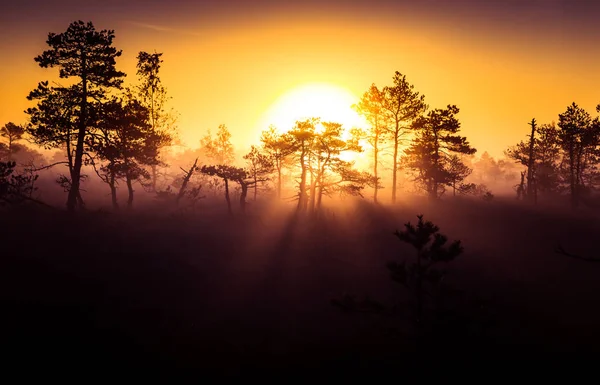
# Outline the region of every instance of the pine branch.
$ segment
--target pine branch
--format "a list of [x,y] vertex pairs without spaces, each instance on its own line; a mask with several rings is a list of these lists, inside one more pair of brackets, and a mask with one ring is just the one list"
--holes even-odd
[[564,255],[568,257],[585,261],[590,262],[600,262],[600,258],[595,258],[583,256],[578,255],[567,252],[562,246],[562,245],[558,244],[555,248],[555,252],[558,254]]
[[62,162],[57,162],[49,165],[38,168],[33,168],[27,169],[28,171],[33,172],[41,171],[55,166],[61,164],[68,164],[68,161],[60,161]]

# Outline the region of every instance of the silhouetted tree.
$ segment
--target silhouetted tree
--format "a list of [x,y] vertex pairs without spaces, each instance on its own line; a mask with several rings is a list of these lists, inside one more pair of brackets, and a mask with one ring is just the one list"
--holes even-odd
[[356,196],[363,198],[362,190],[366,187],[374,187],[378,182],[376,178],[370,173],[355,169],[353,162],[337,160],[331,164],[329,173],[323,175],[320,184],[319,193],[317,199],[317,208],[321,208],[322,195],[326,194],[328,195],[335,192],[345,195]]
[[229,181],[232,181],[236,183],[241,187],[241,191],[239,203],[241,212],[244,213],[246,206],[246,200],[248,188],[254,184],[254,181],[248,179],[248,173],[242,168],[225,165],[215,165],[213,166],[204,166],[200,169],[202,173],[212,176],[216,176],[223,179],[225,186],[225,196],[228,207],[228,212],[232,214],[231,202],[229,192]]
[[7,122],[4,126],[0,128],[0,136],[5,137],[7,141],[7,145],[8,161],[12,160],[13,153],[17,150],[15,147],[16,142],[22,139],[22,138],[25,133],[25,127],[15,124],[11,122]]
[[[526,173],[527,179],[527,184],[524,179],[518,190],[518,198],[527,196],[527,194],[532,194],[532,200],[536,200],[539,190],[546,193],[557,190],[559,182],[558,164],[560,153],[560,148],[556,126],[552,124],[535,125],[535,130],[533,135],[529,135],[529,140],[526,142],[521,141],[517,145],[509,147],[505,152],[506,156],[517,163],[527,167]],[[530,140],[533,136],[533,142]],[[533,157],[529,156],[533,153]]]
[[464,195],[482,198],[483,200],[490,201],[492,200],[494,196],[485,184],[467,183],[461,183],[458,188],[458,192],[462,195]]
[[0,162],[0,206],[6,204],[16,204],[26,200],[32,200],[31,195],[34,190],[34,183],[38,176],[34,175],[19,174],[15,173],[16,162]]
[[535,192],[540,191],[544,193],[548,193],[556,191],[560,182],[559,170],[560,154],[559,132],[553,121],[551,124],[543,124],[537,127],[537,137],[534,151],[536,159],[535,172]]
[[535,155],[534,151],[535,141],[535,136],[537,125],[534,117],[529,124],[531,127],[531,133],[529,141],[528,157],[527,174],[527,198],[531,200],[535,203],[537,203],[537,195],[534,188],[534,177]]
[[571,201],[571,205],[574,210],[579,204],[582,190],[585,186],[584,175],[590,165],[586,160],[587,157],[592,155],[599,141],[600,131],[600,125],[597,120],[593,121],[590,115],[583,109],[574,103],[569,106],[565,112],[559,115],[559,138],[560,144],[565,154],[565,162],[568,168],[568,184],[570,188]]
[[409,167],[417,172],[417,180],[423,185],[431,199],[437,199],[440,193],[439,188],[452,183],[452,177],[449,171],[451,154],[474,154],[477,150],[472,148],[465,137],[459,136],[460,123],[455,115],[459,112],[458,106],[448,105],[446,109],[436,109],[429,112],[426,117],[419,117],[414,123],[413,127],[417,132],[416,138],[406,153],[409,158]]
[[[287,147],[295,150],[294,155],[300,171],[299,190],[298,194],[299,200],[297,208],[298,211],[314,210],[321,207],[322,198],[326,193],[339,192],[350,192],[354,195],[361,195],[360,191],[367,185],[374,186],[373,176],[367,173],[356,172],[353,168],[353,163],[342,160],[341,155],[346,152],[358,152],[362,151],[356,131],[352,131],[347,139],[342,138],[345,133],[341,124],[333,122],[321,122],[319,118],[312,118],[296,122],[296,126],[283,137],[288,143]],[[310,181],[307,180],[310,174]]]
[[273,159],[266,154],[261,152],[258,147],[252,145],[250,151],[243,158],[247,161],[247,165],[246,169],[249,177],[252,181],[254,192],[253,200],[256,200],[258,184],[263,183],[269,180],[269,176],[274,170]]
[[451,155],[448,160],[447,170],[448,174],[448,184],[452,187],[453,191],[453,196],[456,196],[456,191],[457,185],[470,175],[472,171],[472,169],[465,165],[460,158],[456,155]]
[[[76,21],[70,24],[66,31],[59,34],[49,33],[47,43],[51,47],[34,59],[43,68],[59,66],[59,78],[76,78],[76,83],[68,87],[48,87],[48,82],[39,83],[38,88],[30,93],[29,100],[38,100],[38,105],[27,110],[31,118],[30,132],[40,143],[49,144],[56,142],[53,135],[54,131],[63,139],[70,141],[72,135],[76,136],[76,140],[70,176],[71,180],[67,202],[68,211],[74,211],[79,195],[81,172],[87,136],[94,125],[95,109],[110,88],[120,88],[124,74],[115,69],[116,59],[122,54],[112,46],[115,31],[109,30],[97,31],[91,22]],[[66,128],[62,127],[63,120],[68,120]],[[67,129],[67,138],[63,137]]]
[[149,120],[152,131],[162,139],[158,144],[159,148],[159,162],[151,165],[151,190],[156,193],[157,173],[158,165],[163,162],[160,159],[160,150],[165,147],[171,145],[174,139],[176,128],[176,115],[173,110],[167,110],[167,104],[170,99],[164,86],[161,81],[159,74],[162,62],[162,53],[149,53],[144,51],[140,51],[137,57],[137,74],[139,79],[139,83],[136,88],[136,97],[141,101],[139,102],[149,110]]
[[[384,107],[385,93],[374,84],[372,84],[367,92],[364,93],[359,103],[353,106],[355,110],[366,118],[370,125],[369,129],[366,132],[365,138],[373,150],[373,175],[378,181],[379,154],[381,150],[381,144],[386,138],[390,131],[390,114]],[[379,182],[374,185],[374,191],[373,200],[377,204],[379,186]]]
[[425,295],[432,295],[431,291],[439,284],[444,276],[443,272],[434,268],[440,263],[451,262],[464,251],[460,241],[455,241],[449,244],[446,236],[439,233],[439,227],[428,221],[423,221],[423,215],[418,215],[418,224],[414,225],[409,222],[404,225],[405,229],[401,231],[396,230],[395,234],[400,240],[413,246],[416,250],[416,261],[409,263],[405,261],[399,262],[390,262],[387,266],[391,274],[392,279],[400,283],[414,294],[416,305],[416,319],[418,325],[422,324],[425,304]]
[[414,91],[414,86],[408,83],[405,76],[396,70],[393,80],[393,85],[384,87],[382,92],[384,96],[383,101],[383,107],[389,117],[390,125],[388,128],[388,132],[393,142],[393,159],[392,182],[392,202],[396,203],[397,187],[397,176],[399,157],[399,146],[404,136],[409,133],[414,120],[427,109],[424,99],[424,95],[419,95],[418,91]]
[[372,174],[354,169],[354,163],[342,159],[342,154],[349,152],[362,152],[357,131],[351,131],[348,139],[343,139],[344,131],[341,124],[333,122],[321,122],[323,129],[316,133],[313,145],[310,169],[314,176],[311,184],[310,199],[310,209],[321,208],[323,194],[337,192],[362,197],[362,190],[367,186],[373,187],[378,183]]
[[319,119],[315,118],[311,118],[303,121],[297,121],[295,127],[289,132],[287,137],[289,140],[290,145],[294,150],[300,166],[300,175],[298,199],[297,211],[306,211],[308,204],[307,181],[307,173],[310,168],[310,163],[309,159],[315,138],[315,126],[319,123]]
[[193,164],[188,171],[182,168],[181,169],[185,174],[178,194],[176,198],[176,202],[178,205],[180,201],[183,197],[186,191],[187,186],[194,172],[198,170],[197,164],[198,160],[198,158],[196,158]]
[[[64,151],[69,172],[69,176],[59,175],[57,182],[66,192],[70,191],[74,173],[74,160],[76,144],[78,136],[78,113],[77,108],[79,104],[78,91],[70,88],[60,87],[49,87],[48,82],[41,82],[36,90],[32,91],[28,97],[31,100],[40,100],[35,108],[31,108],[26,111],[30,116],[30,122],[28,126],[28,130],[34,143],[46,149],[58,148]],[[79,191],[76,198],[80,208],[85,204]],[[85,174],[80,174],[80,179],[86,178]],[[63,164],[58,161],[52,164]]]
[[291,165],[292,163],[290,159],[295,150],[293,143],[289,134],[281,134],[277,133],[276,128],[272,126],[267,130],[262,132],[261,137],[262,146],[265,154],[266,153],[274,167],[277,174],[277,198],[281,200],[282,180],[282,172],[285,167]]
[[151,177],[144,167],[159,164],[159,153],[164,133],[153,129],[149,122],[149,110],[131,95],[126,95],[124,99],[114,98],[109,102],[104,103],[98,123],[100,135],[92,136],[89,145],[98,155],[102,159],[109,162],[102,169],[104,173],[101,177],[110,186],[113,199],[113,207],[117,208],[116,199],[116,189],[115,185],[116,179],[124,179],[127,185],[128,193],[127,207],[132,208],[134,196],[133,182],[142,179],[147,179]]

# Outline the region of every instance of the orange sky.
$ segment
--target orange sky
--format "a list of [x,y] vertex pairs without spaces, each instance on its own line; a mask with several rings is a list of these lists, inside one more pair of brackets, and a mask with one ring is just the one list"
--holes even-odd
[[443,107],[450,102],[459,106],[463,132],[477,149],[500,157],[505,148],[524,138],[528,122],[534,117],[540,122],[550,122],[574,100],[593,114],[600,99],[600,75],[597,70],[598,54],[584,41],[567,47],[562,29],[553,29],[541,34],[524,29],[523,24],[505,24],[487,30],[479,19],[427,18],[426,13],[373,17],[356,15],[333,17],[265,13],[248,18],[222,16],[203,23],[194,23],[193,17],[178,20],[174,18],[115,16],[72,12],[46,20],[41,16],[25,28],[5,25],[0,31],[13,37],[0,43],[0,50],[10,53],[0,62],[0,124],[10,121],[25,123],[26,115],[22,112],[29,104],[25,97],[38,81],[50,78],[55,70],[40,69],[32,59],[44,50],[47,32],[63,32],[71,21],[78,18],[94,21],[97,28],[116,29],[115,45],[124,51],[118,67],[128,73],[131,81],[135,76],[135,55],[141,50],[164,52],[162,79],[173,99],[173,106],[180,114],[179,126],[182,138],[193,147],[208,128],[215,130],[222,122],[232,130],[234,145],[242,151],[255,141],[262,127],[265,111],[284,93],[304,83],[322,82],[345,87],[358,97],[374,82],[380,86],[388,85],[395,70],[403,72],[431,107]]

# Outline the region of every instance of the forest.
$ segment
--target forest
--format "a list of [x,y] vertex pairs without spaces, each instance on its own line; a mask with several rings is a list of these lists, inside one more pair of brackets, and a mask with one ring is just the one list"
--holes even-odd
[[365,120],[361,128],[311,115],[289,127],[265,126],[258,141],[241,148],[234,146],[225,115],[219,127],[198,128],[204,137],[196,144],[181,142],[177,103],[162,80],[161,67],[170,58],[162,52],[138,51],[136,73],[121,73],[117,64],[122,52],[113,43],[116,31],[96,29],[92,22],[73,21],[65,31],[48,33],[45,50],[33,59],[46,75],[28,95],[27,122],[0,122],[1,293],[3,344],[15,362],[69,361],[73,365],[93,365],[102,362],[126,366],[152,363],[162,367],[202,367],[238,373],[259,368],[269,370],[316,367],[345,372],[352,367],[399,370],[399,358],[416,365],[424,355],[450,357],[460,345],[472,353],[508,351],[512,358],[537,352],[598,352],[600,315],[596,303],[600,259],[594,239],[600,229],[600,118],[574,102],[557,112],[554,122],[523,121],[521,141],[505,148],[504,157],[495,159],[483,148],[475,148],[462,131],[460,107],[452,103],[434,107],[402,71],[391,72],[388,84],[369,84],[355,104],[348,106]]

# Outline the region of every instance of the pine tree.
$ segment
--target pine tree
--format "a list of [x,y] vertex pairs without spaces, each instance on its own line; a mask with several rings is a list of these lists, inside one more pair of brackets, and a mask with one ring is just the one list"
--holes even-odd
[[16,142],[22,139],[22,138],[25,133],[25,127],[15,124],[11,122],[7,122],[4,126],[0,128],[0,136],[5,137],[7,141],[7,145],[8,161],[12,160],[12,155],[17,149],[15,146]]
[[[77,200],[81,203],[80,190],[81,171],[85,149],[85,143],[94,127],[98,104],[100,104],[110,89],[120,88],[125,74],[116,70],[116,59],[122,53],[113,47],[114,31],[110,30],[97,31],[91,22],[76,21],[70,24],[66,31],[60,34],[50,33],[46,42],[51,47],[34,59],[42,68],[59,67],[59,77],[65,79],[76,78],[76,83],[68,87],[49,87],[47,82],[39,83],[38,88],[30,93],[29,100],[38,100],[38,105],[27,111],[31,117],[30,133],[43,145],[52,145],[57,141],[52,134],[56,132],[60,137],[61,144],[65,141],[70,148],[73,135],[76,139],[74,153],[71,164],[70,173],[70,184],[67,205],[69,211],[75,210]],[[66,119],[67,127],[61,125]]]
[[409,222],[404,225],[405,229],[401,231],[396,230],[395,234],[400,240],[413,246],[416,250],[416,259],[412,262],[390,262],[387,266],[393,280],[398,282],[407,288],[414,295],[416,308],[416,321],[419,325],[423,324],[426,301],[426,293],[441,282],[443,275],[441,271],[434,268],[440,263],[447,263],[453,261],[464,251],[460,241],[455,241],[449,244],[446,236],[439,233],[439,227],[428,221],[423,221],[423,215],[418,215],[418,224],[414,225]]
[[406,76],[396,70],[393,80],[393,85],[384,87],[383,91],[383,106],[390,121],[390,125],[388,128],[388,133],[393,143],[392,195],[392,202],[395,203],[397,194],[397,177],[399,165],[400,145],[405,136],[409,133],[414,120],[427,109],[424,99],[424,95],[420,95],[414,90],[414,86],[406,81]]
[[[390,114],[385,110],[383,105],[385,96],[384,92],[378,89],[376,85],[372,84],[368,91],[364,93],[359,103],[353,106],[358,113],[364,116],[371,126],[366,132],[365,138],[372,148],[373,153],[373,175],[378,181],[378,168],[380,161],[381,146],[385,141],[389,135],[390,129]],[[374,185],[373,199],[376,204],[378,200],[378,191],[380,187],[379,182]]]
[[148,108],[149,114],[149,122],[152,130],[155,136],[161,139],[157,144],[159,147],[159,161],[151,165],[151,181],[150,186],[153,192],[156,192],[157,179],[158,175],[158,166],[164,163],[160,158],[160,150],[170,145],[174,142],[176,134],[176,127],[177,117],[173,109],[167,109],[168,102],[171,98],[168,96],[166,88],[162,83],[160,76],[160,69],[163,62],[162,53],[149,53],[144,51],[140,51],[137,57],[137,74],[139,79],[139,83],[135,89],[136,97],[144,107]]
[[416,138],[406,153],[409,159],[409,167],[417,172],[417,179],[423,186],[431,199],[437,199],[440,194],[440,188],[453,182],[449,169],[452,154],[473,154],[477,151],[472,148],[465,137],[457,135],[460,130],[460,123],[456,117],[459,110],[455,105],[449,105],[444,109],[435,109],[429,112],[426,116],[417,118],[412,128],[417,132]]

